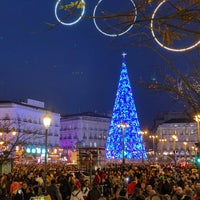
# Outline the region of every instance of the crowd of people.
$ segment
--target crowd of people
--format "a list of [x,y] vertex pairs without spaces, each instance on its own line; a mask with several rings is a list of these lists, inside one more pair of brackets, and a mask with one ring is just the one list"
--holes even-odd
[[101,169],[100,168],[96,170],[94,176],[88,178],[76,169],[69,168],[67,165],[60,164],[56,164],[50,164],[49,163],[45,181],[44,180],[44,170],[42,165],[18,165],[14,167],[11,173],[1,175],[0,180],[0,200],[28,200],[35,199],[32,197],[42,197],[46,200],[196,200],[200,199],[200,180],[197,171],[194,166],[188,165],[181,167],[164,164],[154,167],[148,164],[137,165],[131,164],[121,166],[116,164],[110,164]]

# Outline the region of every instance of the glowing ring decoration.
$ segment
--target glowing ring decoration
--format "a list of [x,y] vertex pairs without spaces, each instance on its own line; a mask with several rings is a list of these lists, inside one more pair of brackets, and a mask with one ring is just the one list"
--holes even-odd
[[154,30],[153,25],[153,21],[157,11],[158,11],[158,9],[168,0],[163,0],[156,8],[153,13],[151,19],[150,25],[151,33],[154,39],[158,45],[167,50],[175,52],[182,52],[190,50],[196,47],[200,44],[200,40],[198,41],[194,44],[193,45],[186,48],[179,49],[171,48],[168,47],[161,43],[156,37],[153,28]]
[[85,12],[85,2],[84,0],[81,0],[81,4],[82,2],[84,5],[82,9],[82,11],[80,17],[76,20],[72,22],[68,23],[66,23],[59,19],[58,15],[57,14],[57,9],[59,4],[61,0],[58,0],[56,4],[55,5],[55,11],[54,9],[56,19],[62,24],[65,25],[69,25],[67,26],[73,25],[80,21],[83,16]]
[[[125,30],[125,31],[118,34],[110,34],[105,32],[100,29],[96,22],[96,21],[95,17],[97,8],[99,5],[103,0],[99,0],[99,1],[96,5],[93,12],[93,21],[95,26],[99,32],[107,36],[112,37],[120,36],[126,33],[131,30],[131,29],[133,26],[133,24],[129,26],[129,28]],[[130,0],[133,5],[135,13],[134,11],[134,15],[135,14],[134,18],[133,23],[136,21],[137,15],[137,11],[136,6],[133,0]]]

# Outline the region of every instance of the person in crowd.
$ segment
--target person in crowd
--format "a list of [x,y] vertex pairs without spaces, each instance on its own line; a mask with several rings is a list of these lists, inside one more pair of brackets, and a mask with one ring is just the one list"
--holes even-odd
[[22,188],[21,188],[23,195],[23,200],[30,200],[30,198],[34,196],[34,193],[33,189],[29,186],[28,186],[26,182],[23,182],[22,184]]
[[146,186],[146,199],[150,199],[150,197],[154,191],[153,190],[152,186],[149,184]]
[[85,200],[86,200],[88,194],[90,190],[89,185],[89,180],[85,180],[81,188],[84,199]]
[[156,193],[156,194],[151,195],[150,200],[163,200],[162,195]]
[[59,175],[58,179],[60,194],[61,192],[62,198],[64,200],[68,200],[70,198],[71,192],[71,186],[68,180],[68,176],[64,175],[65,174],[60,174],[62,175]]
[[200,179],[199,179],[195,181],[194,188],[194,200],[200,200]]
[[178,186],[175,184],[172,185],[171,194],[170,192],[171,199],[174,199],[176,195],[176,191]]
[[70,200],[84,200],[84,198],[80,187],[79,184],[78,185],[76,181],[73,186],[72,191],[70,198]]
[[116,190],[115,197],[111,200],[128,200],[128,193],[125,187],[121,187],[119,186]]
[[15,196],[19,196],[19,192],[17,192],[21,190],[21,184],[18,179],[19,178],[14,178],[10,186],[10,191],[9,191],[11,199],[14,200],[15,198]]
[[62,197],[60,192],[56,184],[56,183],[55,179],[52,179],[50,183],[50,184],[47,185],[47,193],[51,196],[51,200],[62,200]]
[[153,189],[151,189],[151,191],[150,189],[148,193],[150,194],[144,199],[146,200],[150,200],[152,198],[150,197],[156,194],[157,194],[155,190]]
[[130,196],[129,195],[129,200],[138,200],[136,199],[144,200],[145,198],[145,197],[142,192],[141,188],[137,187],[136,187],[133,194]]
[[171,196],[169,194],[166,194],[162,195],[162,200],[171,200]]
[[0,178],[0,200],[7,200],[8,198],[8,182],[7,177],[8,176],[4,175]]
[[182,200],[193,200],[194,198],[194,193],[191,188],[185,188],[183,191],[183,195]]
[[182,187],[178,186],[176,189],[176,193],[172,196],[172,200],[182,200],[183,196],[183,191]]
[[102,193],[101,192],[99,186],[96,182],[93,182],[93,187],[92,188],[88,193],[86,200],[99,200],[99,198],[100,198]]
[[127,187],[128,196],[134,195],[133,194],[136,186],[136,182],[134,178],[131,178],[133,179],[129,181]]

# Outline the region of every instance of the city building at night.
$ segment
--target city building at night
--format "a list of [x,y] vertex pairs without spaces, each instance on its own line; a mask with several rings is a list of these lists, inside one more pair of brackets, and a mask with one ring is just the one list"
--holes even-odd
[[193,121],[183,118],[171,119],[165,122],[164,122],[157,127],[157,129],[156,133],[158,137],[157,140],[157,155],[163,158],[166,157],[175,157],[177,162],[183,160],[190,161],[196,156],[197,152],[197,148],[195,144],[198,140],[198,132],[197,123]]
[[[52,151],[54,155],[58,155],[58,150],[60,147],[60,114],[50,111],[45,108],[44,102],[38,101],[32,99],[28,99],[25,101],[19,101],[21,102],[13,101],[0,101],[0,129],[1,131],[0,138],[3,143],[7,145],[5,148],[2,144],[1,149],[2,153],[4,149],[11,149],[13,144],[15,151],[14,155],[20,154],[18,155],[28,156],[29,155],[37,159],[38,163],[43,159],[45,151],[44,143],[45,139],[45,128],[43,124],[43,119],[44,115],[48,112],[52,119],[52,122],[49,128],[48,133],[48,150],[49,156]],[[15,136],[11,134],[14,129],[16,133]]]
[[61,119],[60,140],[60,145],[63,150],[63,155],[66,155],[69,162],[74,162],[78,158],[73,158],[73,152],[79,148],[83,149],[84,148],[88,149],[103,148],[105,149],[107,136],[110,122],[110,116],[105,114],[102,114],[87,112],[85,113],[80,113],[62,116]]

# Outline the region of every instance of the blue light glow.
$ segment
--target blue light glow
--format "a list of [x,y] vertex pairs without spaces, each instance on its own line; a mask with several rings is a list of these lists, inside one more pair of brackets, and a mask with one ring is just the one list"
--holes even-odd
[[[146,152],[143,144],[141,132],[135,105],[129,79],[127,70],[126,66],[125,57],[126,54],[123,54],[124,59],[123,57],[122,68],[119,83],[114,106],[113,111],[112,118],[109,130],[106,147],[106,155],[107,159],[123,159],[123,150],[124,152],[124,158],[127,159],[140,160],[145,159],[146,161],[147,157]],[[122,125],[123,123],[129,125],[123,128]],[[124,148],[122,147],[124,143]]]
[[45,149],[42,149],[42,154],[45,154]]
[[26,150],[27,153],[30,153],[31,151],[32,150],[28,147]]
[[34,148],[33,147],[31,151],[34,155],[36,153],[36,149]]

